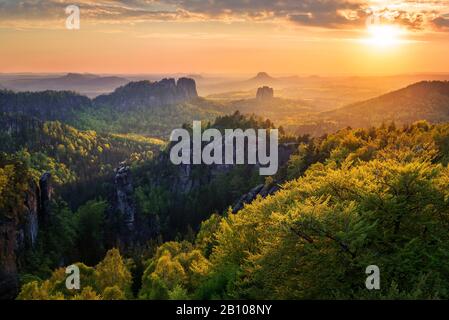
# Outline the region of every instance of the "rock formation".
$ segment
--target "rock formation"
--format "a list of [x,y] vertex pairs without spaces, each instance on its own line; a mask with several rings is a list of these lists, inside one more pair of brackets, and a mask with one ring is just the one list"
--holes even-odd
[[274,89],[267,86],[263,86],[265,87],[258,88],[256,98],[257,100],[264,101],[271,100],[274,96]]
[[[281,189],[280,185],[281,181],[275,181],[271,183],[266,185],[262,184],[257,186],[252,189],[247,193],[241,196],[239,200],[233,205],[232,210],[233,213],[236,213],[243,208],[245,204],[248,204],[255,200],[259,196],[264,198],[275,193],[276,192]],[[295,143],[285,143],[279,145],[278,161],[280,167],[284,166],[288,161],[290,157],[297,147],[298,145]]]
[[151,108],[184,102],[198,97],[195,80],[187,78],[180,78],[177,82],[173,79],[164,79],[158,82],[143,81],[131,82],[126,85],[115,90],[113,93],[97,97],[94,101],[96,105],[110,106],[120,111],[125,111],[142,108]]
[[47,223],[50,217],[50,204],[53,193],[53,188],[51,182],[51,174],[47,172],[42,175],[39,181],[40,196],[39,199],[39,221],[44,224]]
[[195,80],[188,78],[179,78],[177,84],[177,95],[179,99],[184,100],[188,100],[193,99],[198,97]]
[[17,295],[19,287],[18,281],[16,256],[17,242],[17,233],[16,224],[14,221],[5,219],[0,219],[0,299],[12,299]]
[[115,172],[115,193],[110,200],[111,205],[108,211],[108,226],[109,234],[107,238],[108,245],[118,247],[124,251],[132,249],[134,245],[144,244],[150,239],[156,237],[159,233],[159,222],[157,217],[151,215],[147,216],[142,216],[137,214],[136,205],[134,197],[134,189],[131,170],[126,163],[121,163]]
[[248,204],[255,200],[259,195],[263,198],[267,197],[269,195],[273,194],[279,190],[280,188],[278,184],[276,183],[271,183],[273,184],[265,185],[262,184],[255,187],[245,194],[236,202],[232,208],[232,213],[236,213],[243,208],[245,204]]
[[15,217],[0,216],[0,299],[13,299],[17,294],[19,289],[18,274],[18,266],[25,250],[31,249],[35,246],[39,229],[39,224],[48,221],[49,209],[49,204],[52,198],[51,176],[49,173],[45,173],[40,180],[39,185],[32,181],[23,198],[24,199],[23,206],[19,215]]
[[133,197],[133,188],[131,176],[130,172],[130,168],[123,162],[118,169],[116,169],[115,181],[117,200],[117,207],[122,217],[123,225],[129,232],[133,232],[134,228],[135,216],[135,207]]
[[[173,79],[166,79],[156,82],[145,81],[131,82],[118,88],[113,93],[101,95],[92,100],[87,97],[74,92],[66,91],[14,92],[0,89],[0,114],[6,114],[23,115],[43,121],[60,121],[65,123],[69,123],[78,120],[79,114],[85,111],[101,107],[108,107],[113,108],[118,111],[124,112],[141,108],[151,108],[180,103],[193,99],[198,97],[195,80],[188,78],[181,78],[176,81]],[[71,79],[80,77],[78,75],[69,74],[67,78]]]

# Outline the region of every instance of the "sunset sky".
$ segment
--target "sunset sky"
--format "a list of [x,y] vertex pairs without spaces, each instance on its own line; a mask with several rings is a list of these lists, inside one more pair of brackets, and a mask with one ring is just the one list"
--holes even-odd
[[[84,72],[107,73],[195,73],[246,74],[262,71],[278,74],[388,74],[426,72],[449,72],[449,1],[431,1],[295,0],[173,0],[87,1],[28,0],[18,1],[0,0],[0,72]],[[67,30],[65,26],[66,14],[64,8],[69,5],[78,5],[81,13],[81,30]]]

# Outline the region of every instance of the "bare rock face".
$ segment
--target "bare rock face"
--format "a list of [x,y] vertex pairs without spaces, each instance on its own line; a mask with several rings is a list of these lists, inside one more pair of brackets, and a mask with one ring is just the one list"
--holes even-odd
[[111,205],[108,211],[108,234],[107,239],[108,245],[118,247],[125,252],[133,248],[135,245],[144,244],[150,239],[155,237],[159,234],[160,228],[158,218],[152,215],[144,216],[138,214],[134,196],[134,187],[132,177],[132,173],[129,167],[126,163],[121,163],[119,167],[115,170],[115,193],[111,199]]
[[16,224],[13,220],[6,219],[0,221],[0,299],[13,299],[17,294],[19,289],[17,269],[16,256],[17,243],[16,236],[17,232],[16,228]]
[[267,86],[263,86],[265,87],[258,88],[257,92],[256,99],[261,101],[265,101],[273,99],[274,95],[274,89]]
[[133,197],[133,188],[131,176],[130,169],[126,164],[122,163],[118,169],[116,169],[115,181],[117,198],[117,209],[119,210],[125,228],[130,232],[134,231],[135,211],[135,207]]
[[34,248],[38,236],[39,226],[47,222],[50,214],[49,205],[52,199],[53,189],[51,185],[51,174],[45,173],[41,178],[38,185],[34,181],[30,182],[28,190],[25,193],[23,199],[23,207],[19,209],[20,213],[14,217],[0,217],[0,299],[13,299],[17,294],[19,289],[18,274],[18,266],[25,250]]
[[[241,196],[239,200],[236,202],[232,208],[232,212],[236,213],[242,209],[245,204],[249,204],[255,200],[259,196],[264,198],[275,193],[282,188],[280,186],[280,181],[275,181],[271,183],[266,185],[261,184],[257,186],[252,189],[247,193]],[[288,161],[290,157],[297,147],[296,143],[291,144],[287,143],[279,145],[279,166],[284,166]]]
[[52,186],[51,179],[51,174],[47,172],[42,175],[39,181],[39,187],[40,193],[39,200],[38,205],[39,203],[39,219],[41,223],[47,223],[50,217],[50,204],[53,194],[54,190]]
[[190,100],[198,97],[195,80],[188,78],[179,78],[177,82],[177,93],[178,99],[185,100]]
[[236,213],[242,209],[244,209],[243,208],[245,204],[249,204],[255,200],[259,195],[263,198],[267,197],[268,195],[272,195],[280,189],[279,185],[275,183],[273,183],[269,185],[264,185],[262,184],[255,187],[245,194],[236,202],[232,208],[232,213]]
[[[35,246],[37,239],[39,227],[39,221],[42,217],[42,213],[39,206],[43,195],[42,191],[36,183],[31,183],[29,189],[25,195],[23,219],[19,224],[19,227],[17,231],[17,246],[19,251],[23,251],[25,249],[32,248]],[[51,199],[51,194],[45,194],[44,196]]]

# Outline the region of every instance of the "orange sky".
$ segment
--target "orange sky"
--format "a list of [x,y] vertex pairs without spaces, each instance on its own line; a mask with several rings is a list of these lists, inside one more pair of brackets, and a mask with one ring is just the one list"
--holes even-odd
[[[422,72],[449,72],[449,1],[396,1],[328,0],[324,6],[323,1],[309,0],[260,0],[232,1],[216,0],[212,6],[208,0],[201,5],[192,0],[73,1],[21,1],[0,0],[0,72],[83,72],[106,73],[252,73],[262,70],[275,74],[388,74]],[[66,15],[63,8],[70,4],[78,4],[81,12],[81,30],[69,30],[65,28]],[[378,20],[370,20],[373,12],[379,16]]]

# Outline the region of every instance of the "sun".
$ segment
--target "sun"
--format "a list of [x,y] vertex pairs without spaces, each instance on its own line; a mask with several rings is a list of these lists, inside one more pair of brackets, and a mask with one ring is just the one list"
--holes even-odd
[[399,27],[392,25],[373,25],[369,26],[367,30],[370,36],[362,41],[372,46],[379,47],[390,47],[398,45],[401,43],[401,36],[403,32]]

